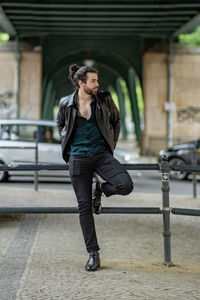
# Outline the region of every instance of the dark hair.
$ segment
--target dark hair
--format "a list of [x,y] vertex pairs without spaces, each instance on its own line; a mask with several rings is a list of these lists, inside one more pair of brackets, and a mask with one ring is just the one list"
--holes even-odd
[[78,81],[80,80],[86,83],[87,77],[87,73],[89,72],[93,73],[97,73],[98,74],[97,70],[91,67],[87,66],[81,66],[81,67],[75,64],[71,64],[69,68],[69,77],[72,82],[74,86],[79,87],[79,85]]

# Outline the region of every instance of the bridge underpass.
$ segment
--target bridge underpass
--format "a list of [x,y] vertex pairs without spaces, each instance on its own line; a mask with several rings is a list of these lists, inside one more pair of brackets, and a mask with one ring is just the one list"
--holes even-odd
[[[136,77],[143,86],[142,77],[142,57],[149,48],[158,43],[170,43],[177,40],[178,34],[192,31],[199,22],[199,16],[200,4],[196,1],[158,1],[152,0],[139,2],[135,0],[125,1],[76,1],[75,5],[73,1],[28,1],[5,1],[0,4],[0,31],[9,33],[11,40],[16,41],[16,52],[19,51],[19,43],[24,41],[36,46],[40,46],[42,50],[42,70],[41,117],[45,119],[53,118],[53,109],[59,98],[71,92],[73,88],[67,77],[68,68],[71,63],[83,64],[87,60],[92,60],[99,71],[101,89],[113,89],[117,95],[122,123],[122,134],[125,139],[127,133],[125,119],[126,114],[123,91],[120,84],[121,77],[127,85],[132,116],[135,127],[134,133],[138,142],[141,137],[141,121],[136,90]],[[18,97],[20,86],[16,84],[16,103],[20,103]],[[169,82],[168,100],[170,103],[171,87]],[[171,119],[170,112],[168,118]],[[168,128],[169,133],[170,137],[170,128]]]
[[138,107],[137,102],[137,97],[135,89],[135,74],[134,70],[129,63],[124,57],[108,52],[106,54],[104,50],[97,47],[96,49],[92,49],[89,51],[88,49],[76,51],[70,55],[65,50],[63,55],[55,54],[56,58],[51,60],[51,64],[47,68],[45,75],[43,87],[43,97],[42,101],[43,107],[43,118],[50,119],[52,118],[52,110],[55,100],[73,91],[73,87],[68,78],[68,71],[69,65],[73,62],[81,64],[90,63],[99,71],[99,76],[100,88],[106,90],[110,90],[110,88],[116,92],[119,106],[122,123],[122,136],[125,137],[127,136],[125,117],[126,114],[125,109],[124,94],[120,82],[120,77],[125,81],[129,92],[129,96],[132,114],[132,118],[134,122],[138,140],[140,139],[140,124]]
[[[102,259],[105,267],[93,281],[83,273],[82,266],[85,256],[82,247],[80,232],[75,217],[47,216],[42,218],[30,216],[21,220],[3,221],[1,239],[2,269],[3,276],[0,287],[1,293],[5,298],[42,299],[71,298],[82,299],[83,296],[94,299],[146,298],[154,299],[155,295],[161,299],[170,296],[180,298],[199,298],[199,232],[196,219],[185,217],[172,220],[174,236],[173,245],[176,250],[173,254],[173,261],[177,264],[173,269],[163,270],[163,266],[159,264],[161,260],[160,221],[150,216],[132,218],[126,215],[121,217],[103,215],[97,222],[100,230],[100,238],[105,246]],[[120,96],[119,81],[121,77],[129,88],[129,93],[135,107],[132,112],[136,127],[137,140],[140,138],[140,124],[137,119],[138,115],[138,105],[134,87],[136,75],[142,84],[142,56],[152,46],[158,43],[168,43],[170,39],[175,41],[179,32],[188,32],[194,28],[198,21],[199,1],[93,1],[56,1],[11,1],[1,2],[0,11],[0,30],[10,34],[11,40],[16,41],[16,54],[20,42],[27,42],[33,45],[42,47],[42,78],[43,94],[41,98],[42,114],[43,118],[52,116],[52,109],[58,98],[71,92],[72,88],[67,78],[67,69],[70,63],[75,62],[82,64],[87,59],[94,61],[94,65],[99,70],[101,87],[106,89],[112,87]],[[63,191],[40,192],[41,197],[32,192],[21,189],[16,190],[6,189],[2,195],[1,204],[10,205],[33,203],[35,205],[54,205],[55,201],[63,206],[74,205],[74,193]],[[160,198],[150,194],[134,196],[134,205],[139,206],[160,205]],[[180,202],[195,208],[199,202],[182,196],[173,199],[175,205],[179,206]],[[123,201],[123,205],[132,206],[132,196]],[[123,116],[123,102],[119,96],[120,111]],[[114,206],[121,198],[115,199],[108,203]],[[21,86],[16,86],[16,99]],[[96,289],[97,285],[103,293]]]

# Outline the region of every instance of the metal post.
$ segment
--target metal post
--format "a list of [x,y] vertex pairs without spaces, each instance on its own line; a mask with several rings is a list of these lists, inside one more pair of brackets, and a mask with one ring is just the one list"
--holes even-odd
[[168,161],[167,160],[166,156],[164,156],[163,155],[161,164],[162,178],[162,186],[161,190],[162,190],[163,210],[163,227],[164,247],[164,264],[168,266],[172,266],[173,265],[171,261],[171,240],[170,221],[170,213],[169,194],[170,189],[169,184],[169,177],[170,165]]
[[125,140],[127,139],[127,135],[128,135],[127,131],[126,122],[125,118],[126,116],[125,102],[124,95],[121,84],[121,79],[119,76],[116,81],[116,90],[118,98],[119,108],[120,108],[119,110],[121,122],[121,126],[122,132],[121,130],[122,135],[122,139]]
[[[173,53],[173,40],[171,37],[169,40],[169,47],[168,64],[168,100],[169,104],[172,104],[172,98],[173,88],[172,75],[172,71]],[[172,146],[172,136],[173,138],[172,129],[172,110],[170,109],[168,113],[168,147]]]
[[[197,196],[197,183],[196,176],[196,172],[191,173],[193,174],[193,180],[192,178],[193,184],[193,198],[195,198],[196,200]],[[194,146],[192,154],[193,158],[192,156],[192,165],[198,166],[197,165],[196,150],[196,146]]]
[[149,157],[148,161],[151,162],[152,162],[152,138],[150,135],[149,140],[149,152],[148,159]]
[[20,36],[16,35],[15,42],[15,97],[16,113],[16,118],[19,118],[19,63],[20,59],[19,42],[19,37]]
[[[38,144],[39,134],[38,129],[36,133],[35,148],[35,164],[38,164]],[[38,170],[35,170],[34,179],[34,190],[37,191],[38,191]]]

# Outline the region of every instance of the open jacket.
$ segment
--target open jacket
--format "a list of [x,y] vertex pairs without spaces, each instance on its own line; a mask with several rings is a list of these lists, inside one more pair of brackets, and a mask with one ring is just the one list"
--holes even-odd
[[[120,131],[120,119],[118,110],[109,92],[103,92],[98,93],[95,95],[97,102],[95,114],[97,123],[99,128],[101,132],[108,144],[111,152],[113,154],[114,149],[117,143]],[[74,105],[74,97],[77,92],[77,89],[74,93],[65,97],[61,98],[59,105],[59,110],[57,116],[57,125],[58,131],[60,135],[62,143],[62,155],[64,160],[68,163],[69,157],[66,150],[68,146],[72,132],[74,127],[76,115],[76,109]]]

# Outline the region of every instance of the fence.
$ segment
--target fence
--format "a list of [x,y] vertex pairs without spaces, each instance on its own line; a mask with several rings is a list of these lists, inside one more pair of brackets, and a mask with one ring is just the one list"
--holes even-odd
[[[170,213],[181,215],[200,216],[200,210],[193,209],[177,208],[170,208],[169,193],[170,189],[169,182],[169,175],[170,169],[177,171],[200,172],[200,167],[194,166],[180,166],[175,165],[171,166],[170,165],[166,157],[163,157],[161,164],[124,164],[127,170],[161,170],[161,180],[162,202],[162,209],[159,207],[107,207],[102,209],[102,213],[109,214],[163,214],[163,228],[164,250],[164,264],[168,266],[173,265],[171,258],[171,240],[170,217]],[[78,207],[0,207],[0,214],[15,213],[31,213],[35,214],[48,213],[48,214],[55,213],[55,214],[64,213],[69,214],[74,213],[78,213]],[[26,164],[24,165],[0,165],[0,171],[5,171],[14,170],[20,171],[28,170],[26,171],[36,170],[34,171],[43,170],[68,170],[68,165],[30,164],[31,165]]]
[[[36,136],[35,142],[35,146],[0,146],[0,149],[35,149],[35,161],[34,159],[35,164],[38,164],[39,150],[39,144],[38,139]],[[197,183],[196,172],[193,172],[192,175],[193,175],[192,179],[193,187],[193,198],[196,198],[197,196]],[[42,170],[40,169],[33,169],[35,170],[34,177],[34,190],[37,191],[38,189],[39,180],[38,179],[38,170]],[[192,163],[193,165],[197,165],[196,149],[194,145],[194,147],[192,153]],[[149,141],[158,140],[163,140],[167,141],[168,139],[169,138],[155,137],[151,137],[150,136]],[[182,140],[186,140],[189,141],[189,139],[187,138],[174,138],[171,140],[179,142]],[[59,169],[60,165],[51,165],[59,168],[56,170],[65,170],[66,168],[65,164],[64,167],[64,169]],[[152,155],[149,158],[150,162],[151,161]],[[43,163],[43,167],[45,166]],[[141,170],[143,169],[139,169],[137,170]],[[128,164],[124,165],[127,166],[127,165]],[[151,146],[151,141],[150,144]],[[51,169],[54,170],[56,169]]]
[[[24,150],[31,149],[35,149],[35,161],[34,159],[35,164],[38,164],[38,141],[36,141],[35,144],[35,146],[8,146],[10,147],[6,146],[0,146],[0,149],[19,149]],[[37,191],[38,189],[38,170],[35,170],[34,177],[34,190]]]

